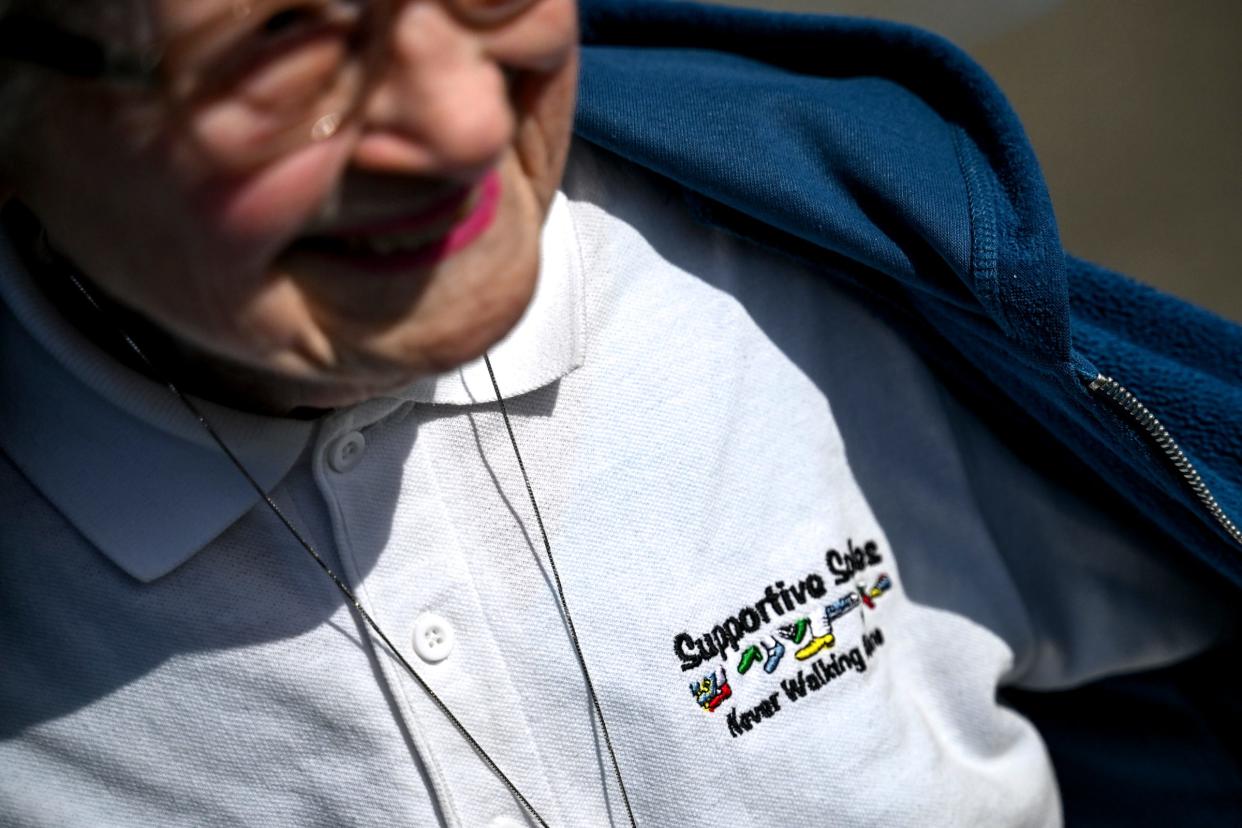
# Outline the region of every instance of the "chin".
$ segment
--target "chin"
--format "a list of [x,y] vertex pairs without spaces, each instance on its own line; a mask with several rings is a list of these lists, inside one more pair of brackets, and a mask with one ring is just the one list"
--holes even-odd
[[376,396],[401,390],[421,378],[448,372],[479,358],[510,332],[522,317],[532,299],[538,276],[538,256],[531,255],[528,264],[517,269],[509,268],[503,277],[475,287],[469,299],[455,307],[439,309],[424,320],[418,315],[406,325],[401,326],[367,342],[338,346],[336,366],[305,385],[303,405],[324,408],[355,404]]
[[477,249],[466,251],[433,276],[424,297],[426,304],[415,312],[408,331],[383,346],[397,364],[420,376],[447,372],[478,358],[508,334],[520,320],[531,302],[539,277],[542,216],[535,205],[517,203],[515,211],[518,220],[508,225],[524,227],[525,232],[499,234],[499,238],[483,239]]
[[521,319],[533,297],[538,275],[538,257],[532,257],[532,261],[515,276],[506,279],[475,296],[466,310],[448,314],[434,327],[435,337],[424,338],[409,354],[413,359],[406,364],[414,375],[411,380],[423,376],[447,372],[479,358],[509,333]]

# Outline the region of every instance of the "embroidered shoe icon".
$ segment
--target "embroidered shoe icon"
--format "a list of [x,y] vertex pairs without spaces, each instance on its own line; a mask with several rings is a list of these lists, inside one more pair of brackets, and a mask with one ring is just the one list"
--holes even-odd
[[[835,637],[833,633],[833,619],[841,614],[840,606],[845,599],[841,599],[824,607],[823,625],[826,631],[821,635],[815,635],[814,631],[811,632],[811,637],[807,644],[795,652],[795,658],[801,661],[811,658],[825,649],[831,648],[835,642]],[[857,598],[855,600],[850,609],[857,605]],[[850,597],[854,596],[851,592]]]
[[800,643],[806,635],[810,625],[809,619],[804,617],[797,620],[794,624],[781,626],[778,631],[781,636],[795,643]]
[[737,670],[741,674],[748,672],[752,665],[759,659],[761,655],[759,647],[752,644],[741,653]]
[[881,573],[872,587],[868,589],[864,581],[858,581],[856,585],[857,589],[857,593],[861,598],[862,602],[870,609],[874,609],[875,605],[874,599],[879,597],[892,588],[892,579],[885,573]]
[[810,634],[810,639],[805,645],[795,652],[795,658],[800,661],[809,659],[825,649],[832,647],[836,641],[833,632],[832,619],[828,608],[826,606],[824,616],[825,633],[818,635],[812,630]]
[[808,644],[795,652],[795,658],[799,660],[805,660],[814,656],[823,650],[832,647],[835,642],[835,637],[831,631],[823,635],[812,637]]
[[857,592],[850,592],[825,607],[825,618],[829,624],[860,606],[862,602],[862,600]]
[[772,638],[773,646],[769,648],[766,642],[762,642],[765,650],[767,654],[767,658],[763,666],[765,673],[771,674],[776,670],[785,653],[785,647],[778,639]]
[[720,704],[731,696],[732,692],[728,682],[724,667],[722,666],[719,673],[719,682],[715,671],[703,677],[698,683],[690,682],[689,687],[691,692],[699,706],[707,712],[713,712]]

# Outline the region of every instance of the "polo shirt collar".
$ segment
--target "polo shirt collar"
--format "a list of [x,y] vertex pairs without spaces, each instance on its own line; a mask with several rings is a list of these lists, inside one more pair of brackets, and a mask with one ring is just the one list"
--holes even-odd
[[[0,401],[0,446],[22,473],[86,539],[130,576],[148,583],[180,566],[253,507],[260,499],[196,421],[167,389],[117,363],[79,334],[42,295],[6,235],[0,232]],[[551,384],[582,364],[585,351],[585,309],[581,260],[566,198],[558,193],[543,231],[540,277],[533,301],[517,327],[490,352],[506,398]],[[313,422],[255,415],[196,400],[210,422],[266,492],[286,477],[316,431]],[[480,360],[444,375],[424,379],[392,397],[398,401],[464,406],[494,399],[485,367]]]

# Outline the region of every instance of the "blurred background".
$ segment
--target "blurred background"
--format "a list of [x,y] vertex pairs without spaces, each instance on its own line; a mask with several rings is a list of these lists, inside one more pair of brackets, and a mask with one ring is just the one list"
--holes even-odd
[[994,76],[1022,119],[1044,168],[1067,249],[1242,322],[1242,0],[824,0],[723,0],[731,5],[870,16],[906,22],[939,32],[963,47]]

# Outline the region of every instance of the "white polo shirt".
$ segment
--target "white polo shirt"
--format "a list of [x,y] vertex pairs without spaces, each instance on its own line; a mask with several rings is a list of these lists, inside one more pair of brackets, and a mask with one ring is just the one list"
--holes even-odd
[[[540,286],[528,314],[492,354],[639,825],[1057,825],[1061,819],[1053,771],[1035,729],[995,701],[998,686],[1060,687],[1123,670],[1167,664],[1202,650],[1223,633],[1230,615],[1135,529],[1115,525],[1039,479],[942,392],[906,344],[824,278],[688,219],[663,184],[580,145],[545,228]],[[166,391],[112,362],[66,326],[4,248],[0,342],[0,823],[19,825],[526,825],[521,808],[411,680],[351,614],[341,597]],[[552,826],[625,824],[520,475],[482,365],[475,364],[309,423],[265,418],[207,405],[208,416],[286,512],[306,532],[412,663]]]

